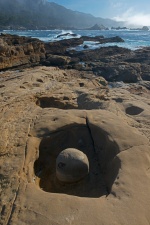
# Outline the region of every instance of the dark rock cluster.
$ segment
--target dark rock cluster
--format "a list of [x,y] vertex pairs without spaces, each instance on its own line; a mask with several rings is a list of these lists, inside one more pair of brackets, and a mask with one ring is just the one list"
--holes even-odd
[[90,37],[83,36],[80,38],[74,38],[58,41],[45,43],[37,39],[28,37],[22,37],[15,35],[1,34],[0,39],[0,70],[8,69],[12,68],[29,67],[39,65],[52,66],[56,66],[60,67],[64,69],[75,69],[81,71],[89,71],[95,75],[104,77],[107,81],[111,82],[122,81],[128,83],[133,83],[144,80],[145,81],[150,81],[150,64],[149,66],[150,49],[149,47],[140,49],[134,51],[116,46],[105,47],[101,47],[94,50],[90,50],[87,45],[84,45],[83,51],[77,51],[71,47],[75,47],[79,45],[83,45],[85,41],[94,41],[100,44],[112,42],[123,42],[123,40],[119,37],[106,38],[102,36]]

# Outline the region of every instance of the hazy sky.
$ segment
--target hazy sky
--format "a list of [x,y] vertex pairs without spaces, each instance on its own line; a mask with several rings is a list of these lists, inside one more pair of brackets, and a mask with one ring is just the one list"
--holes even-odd
[[141,25],[145,25],[150,26],[150,0],[49,0],[50,2],[52,1],[56,3],[64,6],[67,8],[78,11],[83,12],[89,13],[95,16],[97,16],[105,18],[110,18],[115,19],[119,21],[125,20],[130,24]]

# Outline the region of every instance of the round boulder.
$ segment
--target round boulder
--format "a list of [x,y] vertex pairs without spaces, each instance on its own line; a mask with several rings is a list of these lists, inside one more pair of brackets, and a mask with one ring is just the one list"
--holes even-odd
[[76,149],[72,148],[68,148],[68,149],[63,150],[58,156],[56,160],[56,175],[59,181],[70,183],[75,182],[76,182],[80,180],[86,176],[89,172],[89,162],[87,156],[82,152]]

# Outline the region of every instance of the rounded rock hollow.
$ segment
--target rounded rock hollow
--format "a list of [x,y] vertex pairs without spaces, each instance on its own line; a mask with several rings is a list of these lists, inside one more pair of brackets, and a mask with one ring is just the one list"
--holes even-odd
[[68,183],[76,182],[84,178],[89,172],[89,162],[87,157],[83,152],[78,150],[74,148],[70,148],[63,150],[58,156],[56,160],[56,176],[58,179],[60,181]]

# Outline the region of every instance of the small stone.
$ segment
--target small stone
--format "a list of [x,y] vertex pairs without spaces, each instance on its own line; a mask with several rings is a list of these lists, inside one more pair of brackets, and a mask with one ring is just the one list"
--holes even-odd
[[87,157],[83,152],[73,148],[69,148],[64,150],[58,155],[58,156],[56,160],[56,175],[59,181],[70,183],[75,182],[76,182],[84,178],[89,172],[89,162]]

